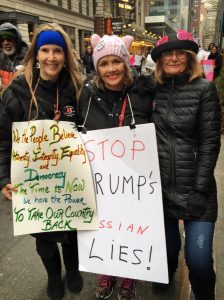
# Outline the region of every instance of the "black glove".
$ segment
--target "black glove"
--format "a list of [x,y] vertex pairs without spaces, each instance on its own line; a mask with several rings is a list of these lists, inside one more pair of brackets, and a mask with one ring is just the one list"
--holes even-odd
[[187,205],[189,215],[195,217],[201,217],[205,212],[208,206],[208,198],[206,194],[199,192],[193,190],[193,191],[190,192],[188,199],[188,207]]

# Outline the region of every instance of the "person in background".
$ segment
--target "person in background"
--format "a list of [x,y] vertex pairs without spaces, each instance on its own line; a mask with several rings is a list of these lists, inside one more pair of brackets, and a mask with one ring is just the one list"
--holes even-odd
[[208,47],[208,50],[211,54],[211,49],[215,46],[216,46],[214,42],[211,42]]
[[199,50],[197,56],[197,60],[200,64],[202,62],[200,61],[207,60],[210,53],[209,51],[202,48],[201,49],[199,45]]
[[215,60],[214,75],[214,80],[218,77],[221,71],[222,67],[222,55],[219,53],[218,48],[215,44],[210,50],[211,52],[208,57],[208,60],[211,59]]
[[82,59],[83,61],[83,65],[84,65],[86,69],[86,73],[87,75],[95,72],[95,70],[93,62],[92,53],[93,55],[93,50],[91,46],[89,44],[86,49],[85,53]]
[[143,62],[143,58],[141,50],[138,50],[134,57],[134,66],[137,71],[138,75],[142,74],[141,73],[142,64]]
[[153,73],[155,70],[155,63],[152,59],[151,57],[151,53],[149,53],[146,59],[145,68],[148,73],[149,71],[149,74],[153,74]]
[[[198,47],[190,33],[179,29],[178,32],[166,35],[160,40],[152,51],[152,59],[157,63],[154,75],[158,85],[154,99],[152,118],[156,128],[162,187],[164,210],[169,279],[170,284],[178,266],[178,257],[181,246],[181,240],[179,230],[179,220],[183,220],[185,232],[185,258],[189,273],[189,279],[196,300],[215,300],[215,285],[216,277],[213,266],[212,247],[215,224],[217,217],[217,193],[214,172],[220,148],[220,137],[221,121],[220,104],[214,83],[202,78],[202,69],[196,58]],[[165,291],[169,285],[158,283],[153,283],[153,289],[156,293]]]
[[[154,91],[154,86],[153,81],[150,77],[138,76],[134,83],[129,65],[129,56],[128,49],[134,39],[130,36],[125,36],[121,39],[114,35],[110,36],[106,35],[101,38],[95,33],[91,38],[91,42],[93,49],[93,59],[96,71],[96,75],[93,80],[86,83],[82,90],[79,100],[78,111],[80,127],[83,131],[125,126],[129,126],[133,127],[137,124],[149,122],[151,115],[152,99]],[[108,299],[113,292],[113,288],[117,280],[115,276],[101,275],[99,279],[99,285],[96,290],[96,299]],[[124,278],[121,282],[118,297],[119,300],[134,300],[136,293],[135,280]]]
[[4,23],[0,25],[0,50],[1,48],[0,55],[0,90],[4,88],[9,82],[12,79],[15,72],[23,63],[24,57],[27,50],[28,46],[22,39],[21,35],[18,29],[13,24],[9,23]]
[[130,57],[129,62],[130,67],[134,67],[135,58],[133,53],[130,53]]
[[135,61],[135,55],[132,53],[130,53],[129,65],[131,70],[132,77],[135,78],[138,76],[138,73],[134,65]]
[[[68,121],[77,123],[77,95],[81,86],[81,77],[78,68],[78,62],[75,62],[75,57],[70,39],[63,29],[58,24],[42,24],[36,28],[30,47],[25,57],[23,68],[16,73],[14,78],[2,93],[2,98],[0,102],[0,189],[7,199],[11,199],[12,193],[16,189],[10,179],[11,140],[12,132],[12,122],[19,122],[33,120],[40,120],[44,119]],[[73,231],[60,231],[56,232],[32,234],[36,239],[36,250],[40,257],[47,272],[48,278],[47,294],[51,300],[59,300],[63,298],[64,294],[64,287],[61,278],[61,260],[57,242],[61,243],[63,258],[65,266],[68,289],[73,293],[78,293],[82,290],[83,284],[82,278],[78,269],[78,259],[77,232]]]

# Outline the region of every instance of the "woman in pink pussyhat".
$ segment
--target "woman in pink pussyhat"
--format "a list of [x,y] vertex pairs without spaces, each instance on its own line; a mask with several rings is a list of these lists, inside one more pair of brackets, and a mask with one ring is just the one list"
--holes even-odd
[[[154,93],[154,83],[151,77],[139,76],[134,82],[129,65],[129,48],[133,40],[132,36],[124,36],[122,39],[114,35],[111,36],[105,35],[101,38],[95,33],[91,38],[91,44],[93,48],[93,60],[96,71],[96,75],[94,79],[86,83],[82,90],[79,100],[79,119],[80,126],[83,131],[125,126],[130,126],[131,130],[138,124],[149,122],[151,117],[152,98]],[[105,275],[101,275],[95,296],[99,299],[106,299],[112,294],[117,278],[112,276]],[[118,296],[119,300],[134,300],[136,293],[135,284],[135,280],[125,278],[122,280]]]
[[[179,220],[183,220],[185,232],[185,258],[189,271],[189,279],[196,300],[215,300],[215,284],[216,278],[213,266],[212,245],[217,214],[217,192],[214,171],[220,148],[220,136],[221,122],[220,105],[215,85],[203,78],[202,69],[197,60],[198,47],[190,33],[181,29],[176,32],[163,37],[152,51],[152,58],[156,63],[155,76],[157,83],[156,93],[154,99],[152,118],[156,128],[162,186],[168,266],[170,284],[178,265],[178,257],[181,246],[181,239],[179,231]],[[153,291],[158,292],[164,292],[169,285],[157,283],[153,283]]]

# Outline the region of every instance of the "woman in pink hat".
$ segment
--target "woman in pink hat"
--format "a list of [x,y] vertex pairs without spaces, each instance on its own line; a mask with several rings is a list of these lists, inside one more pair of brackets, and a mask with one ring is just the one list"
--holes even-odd
[[[106,35],[101,38],[95,34],[91,37],[91,42],[93,49],[93,60],[96,71],[96,75],[93,81],[87,82],[83,88],[79,100],[79,105],[78,109],[80,121],[80,125],[83,131],[116,127],[123,126],[129,126],[133,127],[137,124],[149,122],[151,117],[152,98],[154,91],[154,83],[150,77],[139,76],[134,83],[129,65],[129,54],[128,49],[134,39],[130,36],[126,36],[121,39],[114,35],[110,36]],[[101,275],[95,296],[99,299],[106,299],[110,297],[117,279],[113,276]],[[131,300],[135,298],[135,281],[130,279],[125,278],[122,281],[118,296],[119,300]]]
[[[179,220],[183,219],[185,232],[185,257],[189,272],[189,278],[196,300],[215,300],[215,273],[213,267],[212,244],[217,213],[217,195],[214,171],[220,148],[220,131],[221,127],[220,116],[220,105],[215,85],[203,78],[201,67],[197,61],[196,55],[198,51],[198,47],[190,33],[180,29],[177,33],[173,33],[163,37],[152,51],[151,56],[156,64],[155,77],[158,84],[154,100],[152,119],[156,127],[162,186],[164,209],[169,278],[171,282],[178,265],[178,256],[181,245],[181,240],[179,230]],[[169,285],[154,283],[153,287],[154,291],[163,292]]]

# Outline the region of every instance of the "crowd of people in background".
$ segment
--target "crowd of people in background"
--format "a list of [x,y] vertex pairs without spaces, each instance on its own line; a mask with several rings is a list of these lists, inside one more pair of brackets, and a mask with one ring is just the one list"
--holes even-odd
[[[43,24],[37,27],[29,48],[22,40],[21,35],[16,27],[9,23],[0,25],[0,74],[2,94],[0,104],[0,189],[8,200],[16,190],[10,179],[10,163],[12,122],[47,119],[71,121],[81,128],[92,130],[125,126],[154,122],[156,129],[162,186],[169,278],[170,284],[153,283],[154,292],[164,292],[170,285],[178,265],[178,259],[181,243],[179,228],[179,220],[183,220],[186,234],[185,247],[185,257],[189,272],[189,277],[196,300],[214,300],[216,275],[213,267],[212,244],[217,214],[217,192],[214,171],[220,148],[220,106],[215,84],[206,80],[199,62],[203,60],[214,60],[214,80],[219,76],[222,66],[222,57],[214,43],[210,43],[208,51],[198,54],[199,48],[190,33],[183,30],[168,35],[159,40],[151,52],[139,50],[128,55],[133,38],[127,35],[122,39],[114,35],[100,37],[94,34],[83,56],[79,59],[66,32],[58,24]],[[64,288],[61,276],[61,258],[57,243],[61,243],[68,287],[72,293],[80,293],[83,287],[83,280],[78,268],[77,233],[64,231],[45,234],[35,234],[37,252],[48,274],[47,294],[51,300],[62,299],[64,295]],[[106,299],[112,294],[117,278],[101,274],[95,297],[99,299]],[[119,300],[133,300],[136,295],[136,281],[128,278],[122,278],[118,296]],[[87,84],[83,84],[83,75],[80,71],[80,62],[85,70]],[[70,106],[70,114],[66,114],[64,108]],[[200,235],[204,237],[199,246]],[[119,113],[124,110],[122,117]]]
[[[155,62],[152,60],[150,51],[154,48],[148,48],[140,49],[134,52],[130,52],[130,56],[129,65],[132,71],[132,75],[135,77],[141,74],[150,75],[155,71]],[[221,52],[216,44],[212,42],[209,45],[207,49],[199,49],[197,56],[198,63],[204,60],[214,60],[214,73],[213,80],[215,80],[219,75],[221,71],[222,67],[222,56]],[[95,71],[93,64],[92,57],[92,49],[91,45],[88,45],[84,54],[82,57],[82,64],[86,74],[88,78],[92,78],[92,75],[94,75]]]

